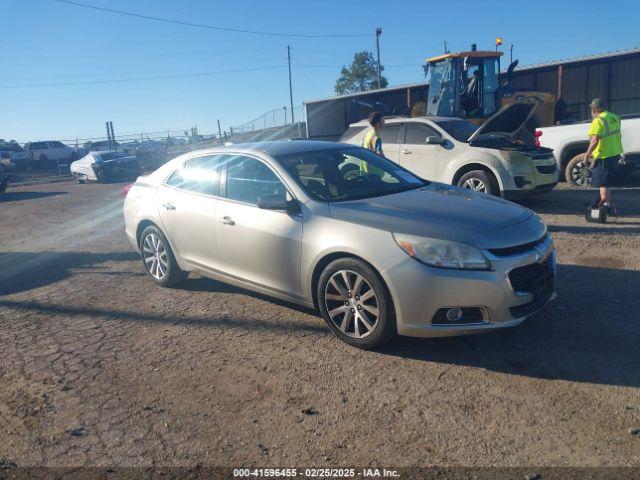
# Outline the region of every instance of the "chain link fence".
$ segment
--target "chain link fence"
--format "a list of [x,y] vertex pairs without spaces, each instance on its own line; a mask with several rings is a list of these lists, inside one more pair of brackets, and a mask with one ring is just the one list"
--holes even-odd
[[287,107],[277,108],[269,111],[251,121],[238,126],[235,126],[230,129],[230,134],[245,133],[274,128],[281,127],[298,122],[304,122],[304,110],[303,106],[298,106],[293,108],[293,118],[291,115],[291,109]]

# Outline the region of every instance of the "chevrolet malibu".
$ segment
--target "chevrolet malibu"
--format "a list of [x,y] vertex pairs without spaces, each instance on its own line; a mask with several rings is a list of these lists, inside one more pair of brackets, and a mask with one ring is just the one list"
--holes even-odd
[[534,212],[504,200],[461,188],[425,181],[402,167],[361,147],[329,142],[299,141],[277,141],[200,150],[177,157],[129,187],[124,204],[126,235],[140,255],[147,275],[160,286],[175,286],[193,272],[257,292],[318,309],[332,332],[347,344],[363,348],[377,347],[396,335],[431,337],[477,333],[516,325],[541,308],[554,296],[555,251],[546,227]]

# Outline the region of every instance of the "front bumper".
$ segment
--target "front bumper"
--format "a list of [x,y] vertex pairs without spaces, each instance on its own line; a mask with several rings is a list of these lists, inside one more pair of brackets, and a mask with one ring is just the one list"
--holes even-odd
[[509,178],[503,187],[503,197],[509,199],[515,199],[526,198],[535,195],[549,192],[556,186],[559,180],[560,173],[554,157],[532,160],[530,164],[526,168],[509,170]]
[[[531,266],[548,262],[552,266],[555,277],[555,252],[552,241],[549,236],[544,242],[526,253],[505,257],[497,257],[488,252],[484,252],[491,261],[493,270],[487,271],[456,270],[433,268],[420,263],[409,257],[383,273],[394,300],[398,334],[415,337],[438,337],[471,334],[519,325],[528,317],[538,311],[549,301],[556,297],[553,288],[540,297],[531,292],[522,291],[516,292],[512,286],[509,273],[518,267]],[[453,307],[482,309],[483,315],[482,320],[471,323],[432,324],[434,317],[439,310]]]

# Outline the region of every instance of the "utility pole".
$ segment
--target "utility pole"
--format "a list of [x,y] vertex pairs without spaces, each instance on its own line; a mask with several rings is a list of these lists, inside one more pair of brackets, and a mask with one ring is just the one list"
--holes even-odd
[[292,89],[292,84],[291,65],[291,61],[290,46],[287,46],[288,65],[289,85],[290,100],[291,116],[291,124],[295,123],[294,116],[293,100]]
[[287,124],[287,107],[285,106],[283,107],[284,113],[284,124]]
[[112,146],[111,134],[109,126],[109,121],[105,122],[107,135],[108,147],[110,149],[112,149],[111,144]]
[[446,39],[444,42],[443,40],[444,48],[444,52],[445,54],[449,53],[447,49],[447,44]]
[[380,52],[380,46],[379,39],[382,33],[382,29],[379,27],[377,28],[376,29],[376,38],[377,60],[377,88],[380,89],[381,87],[381,75]]
[[113,126],[113,122],[111,121],[109,121],[109,126],[111,134],[112,144],[112,149],[116,150],[116,143]]
[[513,44],[510,44],[510,65],[513,61]]
[[220,121],[218,118],[217,122],[219,137],[219,143],[222,144],[222,135]]

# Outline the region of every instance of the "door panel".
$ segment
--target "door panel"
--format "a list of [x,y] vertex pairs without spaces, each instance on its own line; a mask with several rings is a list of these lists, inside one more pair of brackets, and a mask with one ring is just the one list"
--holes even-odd
[[416,123],[407,123],[405,128],[403,141],[400,147],[400,164],[417,175],[427,180],[442,181],[446,170],[446,166],[449,156],[447,148],[441,145],[435,144],[427,144],[425,139],[429,136],[441,136],[439,133],[425,125]]
[[226,198],[221,198],[218,203],[215,220],[219,255],[219,265],[222,272],[251,283],[296,296],[300,296],[300,263],[302,232],[302,217],[281,211],[275,211],[257,208],[257,200],[260,195],[286,195],[285,187],[275,174],[262,162],[254,158],[238,156],[234,158],[228,165],[226,177]]
[[213,269],[218,267],[218,253],[215,235],[215,216],[220,184],[220,167],[227,157],[223,155],[208,155],[194,158],[186,162],[184,166],[175,171],[159,189],[158,199],[160,215],[176,254],[193,264]]
[[163,185],[158,192],[158,206],[163,224],[176,254],[185,260],[196,265],[212,268],[217,268],[217,245],[215,239],[215,226],[214,222],[217,198],[181,190]]
[[395,163],[399,163],[400,157],[399,159],[400,143],[400,137],[402,130],[402,124],[391,124],[384,126],[380,134],[382,142],[382,147],[384,156]]

